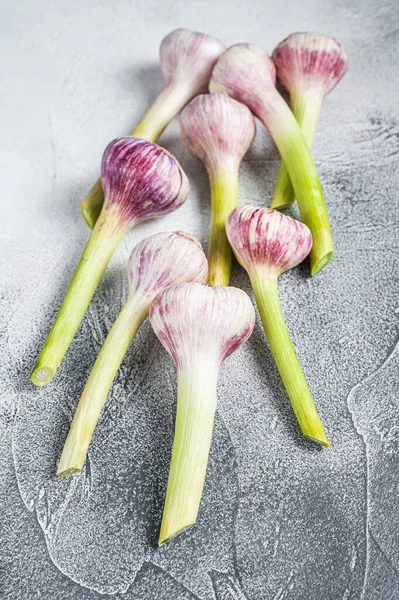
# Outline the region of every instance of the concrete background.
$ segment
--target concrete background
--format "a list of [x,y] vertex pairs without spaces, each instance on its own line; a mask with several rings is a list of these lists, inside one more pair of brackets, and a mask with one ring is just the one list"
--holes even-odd
[[[399,15],[398,3],[373,0],[303,0],[299,2],[242,1],[80,0],[3,0],[0,6],[1,171],[0,452],[0,597],[6,599],[98,599],[309,600],[392,600],[399,597],[399,415],[399,300],[398,259],[399,110],[398,67]],[[163,85],[157,61],[159,42],[170,30],[182,26],[204,31],[231,43],[247,40],[270,51],[291,31],[318,30],[335,36],[346,46],[351,64],[348,75],[325,101],[313,147],[330,212],[337,253],[330,266],[310,281],[307,264],[281,277],[280,294],[287,323],[333,447],[327,451],[313,447],[300,436],[258,320],[251,340],[224,363],[219,384],[219,405],[206,484],[197,526],[159,550],[156,545],[172,440],[176,387],[175,369],[146,322],[142,328],[120,370],[92,444],[85,470],[78,478],[58,481],[54,473],[73,410],[97,353],[127,293],[124,266],[130,250],[139,239],[159,231],[182,229],[197,235],[206,246],[209,217],[209,187],[203,166],[188,155],[180,140],[178,119],[167,129],[160,142],[177,155],[192,184],[191,196],[182,209],[166,218],[140,226],[122,242],[58,374],[49,387],[36,390],[27,379],[89,233],[79,214],[79,201],[98,175],[100,156],[109,139],[129,132]],[[260,205],[270,201],[279,164],[278,154],[266,131],[259,125],[256,141],[244,161],[240,175],[240,200]],[[236,264],[231,282],[252,295],[246,275]]]

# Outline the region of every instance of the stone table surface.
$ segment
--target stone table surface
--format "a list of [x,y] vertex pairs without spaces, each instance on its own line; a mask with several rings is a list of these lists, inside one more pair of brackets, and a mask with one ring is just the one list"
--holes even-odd
[[[107,0],[4,0],[0,5],[1,169],[0,454],[0,598],[10,600],[41,599],[321,600],[392,600],[399,597],[399,337],[398,223],[399,93],[398,80],[399,12],[397,1],[359,0],[246,1]],[[329,207],[336,248],[335,260],[313,280],[306,264],[281,277],[281,301],[290,332],[331,441],[330,450],[316,448],[301,438],[258,320],[252,338],[223,364],[212,449],[198,525],[159,550],[156,545],[173,433],[177,374],[170,358],[160,346],[148,323],[142,327],[118,374],[91,447],[84,472],[79,477],[58,481],[54,473],[71,416],[95,357],[126,295],[125,262],[136,241],[154,232],[182,229],[197,235],[206,246],[209,217],[209,187],[203,166],[188,155],[179,138],[179,122],[175,119],[160,141],[176,155],[191,180],[192,194],[182,209],[164,219],[138,226],[119,247],[56,378],[48,387],[35,389],[27,379],[89,233],[79,214],[79,201],[97,177],[102,150],[111,138],[129,132],[163,85],[157,59],[159,42],[169,31],[180,26],[206,31],[230,43],[249,41],[270,51],[292,31],[321,31],[337,37],[349,51],[350,72],[324,103],[314,142],[314,154]],[[243,162],[240,174],[240,201],[260,205],[270,201],[279,165],[279,155],[268,134],[259,123],[256,141]],[[246,275],[236,264],[231,282],[253,296]]]

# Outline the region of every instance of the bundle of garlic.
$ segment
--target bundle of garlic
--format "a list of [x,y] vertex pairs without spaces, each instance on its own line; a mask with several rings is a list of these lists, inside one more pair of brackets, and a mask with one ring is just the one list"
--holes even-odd
[[[92,231],[70,285],[30,378],[35,385],[44,386],[52,380],[79,326],[109,262],[123,236],[138,223],[167,214],[183,204],[189,193],[188,179],[174,156],[154,143],[168,124],[185,107],[181,116],[181,136],[189,152],[204,163],[210,181],[211,217],[207,260],[198,239],[187,233],[158,233],[139,242],[131,254],[127,269],[129,288],[127,299],[103,344],[81,396],[60,459],[57,475],[64,478],[81,472],[96,425],[117,372],[136,333],[148,315],[158,339],[172,357],[177,370],[178,390],[175,432],[159,541],[161,545],[196,523],[206,473],[217,400],[217,381],[222,362],[250,337],[256,314],[247,293],[229,286],[233,253],[249,276],[267,340],[303,435],[325,447],[329,444],[288,332],[280,306],[277,279],[282,273],[298,265],[309,253],[311,275],[317,274],[331,259],[334,249],[327,209],[317,171],[309,148],[323,100],[347,71],[347,56],[341,45],[325,34],[295,33],[276,46],[271,59],[263,50],[246,43],[227,48],[217,38],[179,28],[165,37],[160,46],[160,62],[166,86],[130,135],[110,142],[103,155],[101,177],[81,203],[82,213]],[[270,209],[238,204],[238,169],[255,136],[254,114],[261,120],[275,141],[283,159]],[[296,196],[303,223],[272,209],[290,206]],[[290,94],[291,110],[276,88],[276,77]]]

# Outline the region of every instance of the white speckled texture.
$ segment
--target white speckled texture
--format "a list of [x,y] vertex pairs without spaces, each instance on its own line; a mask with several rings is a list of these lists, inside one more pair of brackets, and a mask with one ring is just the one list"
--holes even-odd
[[[399,101],[398,78],[399,14],[396,0],[309,0],[281,2],[223,0],[215,1],[62,0],[7,1],[0,6],[0,65],[1,109],[0,166],[2,184],[0,254],[0,379],[0,598],[7,600],[49,599],[188,600],[395,600],[399,599],[399,523],[397,502],[399,482],[399,391],[398,376],[399,288],[398,267]],[[125,262],[135,242],[154,232],[181,229],[194,233],[206,245],[210,211],[208,182],[204,167],[183,149],[177,119],[165,132],[160,142],[177,156],[190,179],[193,192],[183,208],[163,219],[139,226],[122,242],[56,378],[47,388],[35,389],[27,379],[89,232],[79,213],[79,201],[98,176],[101,154],[108,140],[130,131],[163,84],[156,58],[161,38],[178,25],[203,30],[229,43],[249,41],[270,51],[293,30],[317,30],[336,36],[349,54],[349,73],[325,101],[312,146],[329,206],[337,253],[332,263],[312,281],[305,265],[280,277],[280,293],[287,324],[333,447],[322,451],[301,438],[258,320],[252,338],[223,364],[219,382],[219,405],[199,524],[161,549],[155,549],[172,443],[176,387],[175,368],[146,322],[121,368],[93,440],[85,470],[79,478],[59,481],[54,472],[72,413],[98,350],[126,295]],[[240,201],[260,205],[271,198],[279,164],[277,150],[260,126],[255,143],[240,170]],[[247,275],[236,264],[231,283],[250,293]]]

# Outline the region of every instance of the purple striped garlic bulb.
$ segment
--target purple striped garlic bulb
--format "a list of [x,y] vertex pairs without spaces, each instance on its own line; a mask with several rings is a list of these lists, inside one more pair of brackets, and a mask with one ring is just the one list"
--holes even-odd
[[226,228],[227,235],[237,260],[248,272],[266,336],[273,356],[300,427],[304,436],[324,446],[329,444],[304,375],[293,347],[280,305],[277,280],[282,273],[302,262],[311,249],[312,239],[309,229],[303,224],[290,217],[271,209],[241,206],[232,211],[227,221]]
[[[209,35],[181,28],[173,31],[164,38],[160,47],[160,63],[165,82],[164,88],[153,104],[145,114],[131,134],[134,137],[154,142],[159,138],[163,131],[172,120],[192,98],[201,93],[206,92],[214,65],[225,49],[223,42]],[[88,225],[92,228],[100,214],[104,198],[103,190],[99,179],[81,202],[81,211]]]
[[208,270],[208,263],[200,242],[195,236],[181,231],[171,233],[160,233],[146,238],[137,244],[130,256],[127,267],[127,271],[129,286],[129,298],[134,298],[134,303],[139,297],[144,302],[149,311],[150,306],[157,295],[167,287],[184,283],[204,283]]
[[211,191],[211,221],[208,250],[209,273],[207,283],[214,285],[229,285],[232,262],[232,255],[225,231],[225,225],[228,214],[238,205],[238,172],[241,161],[252,143],[256,130],[253,115],[246,106],[223,94],[207,94],[198,96],[191,101],[182,112],[180,121],[183,142],[191,154],[203,162],[208,172]]
[[[348,70],[348,60],[346,52],[340,43],[330,36],[318,33],[294,33],[278,44],[272,55],[276,66],[278,80],[289,93],[291,108],[301,128],[306,141],[310,147],[324,98],[339,82]],[[295,195],[286,166],[282,163],[276,185],[271,208],[283,208],[289,206],[295,200]]]
[[150,142],[129,137],[115,139],[109,144],[104,153],[102,164],[102,179],[106,196],[101,214],[91,234],[55,321],[35,365],[30,379],[36,385],[43,386],[50,382],[57,370],[81,322],[89,304],[112,256],[122,238],[133,226],[142,221],[158,217],[177,209],[185,200],[189,191],[189,184],[187,178],[176,159],[164,149]]
[[256,208],[246,205],[242,205],[232,212],[228,219],[227,228],[227,235],[238,261],[249,274],[259,272],[263,278],[276,278],[284,272],[298,265],[308,256],[312,245],[312,238],[309,229],[302,223],[297,220],[273,210],[265,208]]
[[114,218],[116,226],[127,231],[133,226],[143,221],[159,217],[175,210],[185,201],[189,192],[189,182],[176,159],[168,151],[153,143],[130,137],[121,137],[111,142],[107,147],[103,155],[101,170],[101,177],[105,198],[103,212],[109,215],[108,218]]
[[308,33],[296,33],[292,34],[279,43],[273,52],[272,57],[276,66],[277,80],[292,94],[308,91],[312,94],[319,94],[323,97],[333,90],[348,70],[348,59],[346,51],[340,43],[333,38],[324,34],[306,32]]
[[130,256],[127,267],[129,293],[125,304],[111,328],[96,360],[78,404],[61,457],[57,472],[58,476],[63,477],[79,473],[82,469],[93,434],[114,379],[124,357],[136,333],[148,315],[151,304],[156,296],[169,286],[187,282],[203,283],[207,274],[207,260],[199,242],[194,236],[181,232],[174,233],[160,233],[147,238],[138,243]]
[[178,398],[174,440],[165,502],[159,540],[161,545],[193,525],[196,521],[204,483],[212,435],[214,417],[217,401],[217,383],[220,366],[224,359],[237,349],[252,333],[255,318],[254,309],[248,296],[241,290],[231,287],[199,285],[195,283],[169,287],[155,298],[150,310],[150,321],[155,332],[162,344],[173,358],[178,374]]

